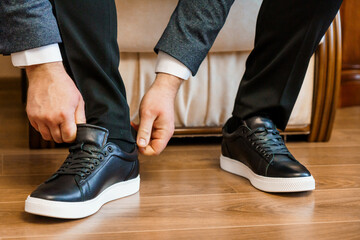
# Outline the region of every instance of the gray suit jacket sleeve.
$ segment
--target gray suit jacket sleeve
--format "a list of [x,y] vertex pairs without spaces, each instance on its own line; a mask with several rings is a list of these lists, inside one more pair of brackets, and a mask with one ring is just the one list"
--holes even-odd
[[193,75],[195,75],[201,63],[206,56],[214,41],[225,22],[234,0],[180,0],[162,36],[154,49],[157,54],[159,50],[170,55],[180,61],[190,69]]
[[55,43],[61,42],[61,39],[57,23],[52,11],[52,7],[49,0],[0,0],[0,54],[8,54]]

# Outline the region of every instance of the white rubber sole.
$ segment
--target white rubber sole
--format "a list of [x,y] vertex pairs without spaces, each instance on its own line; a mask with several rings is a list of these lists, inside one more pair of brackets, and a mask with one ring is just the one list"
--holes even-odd
[[220,167],[224,170],[231,173],[241,176],[248,179],[254,187],[260,190],[267,192],[297,192],[310,191],[315,189],[315,181],[312,176],[306,177],[284,178],[265,177],[260,175],[256,174],[252,171],[244,164],[236,160],[220,155]]
[[111,186],[106,189],[99,195],[95,198],[87,201],[81,202],[66,202],[46,200],[32,197],[28,196],[25,202],[25,211],[33,214],[50,217],[66,219],[74,219],[83,218],[91,215],[97,212],[105,203],[121,198],[134,194],[139,191],[140,185],[140,175],[137,178],[115,184]]

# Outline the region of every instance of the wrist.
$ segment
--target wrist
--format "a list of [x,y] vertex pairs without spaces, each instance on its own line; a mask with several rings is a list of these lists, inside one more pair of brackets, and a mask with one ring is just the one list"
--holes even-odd
[[176,95],[180,87],[184,80],[180,78],[170,74],[164,73],[158,73],[155,80],[153,84],[153,86],[162,88],[167,91]]
[[55,75],[66,73],[62,61],[58,61],[60,62],[54,62],[41,64],[28,66],[25,67],[26,72],[30,83],[34,81],[45,80],[49,80],[43,76]]

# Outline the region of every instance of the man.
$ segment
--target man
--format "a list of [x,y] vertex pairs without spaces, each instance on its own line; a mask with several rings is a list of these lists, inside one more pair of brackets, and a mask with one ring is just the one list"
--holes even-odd
[[[238,91],[232,116],[226,123],[223,129],[222,153],[220,159],[220,165],[223,170],[248,178],[253,186],[263,191],[270,192],[293,192],[306,191],[315,189],[315,182],[309,171],[295,159],[286,147],[276,128],[284,130],[298,95],[311,57],[336,14],[341,4],[342,0],[294,0],[290,1],[282,0],[264,0],[259,13],[256,28],[255,46],[247,60],[245,72]],[[154,51],[162,51],[181,61],[195,75],[200,64],[207,54],[224,22],[233,1],[213,1],[200,0],[196,1],[180,1]],[[164,118],[168,118],[167,113],[174,111],[161,104],[154,104],[163,102],[160,87],[155,83],[143,98],[140,108],[140,114],[141,120],[137,140],[141,152],[147,154],[158,153],[165,147],[160,142],[168,142],[158,138],[156,128],[151,136],[151,127]],[[178,86],[176,81],[171,81],[169,76],[169,83],[173,83],[174,94]],[[175,94],[169,97],[174,100]]]
[[[138,161],[134,138],[131,133],[125,90],[117,69],[119,59],[116,41],[116,19],[114,2],[110,0],[94,1],[80,1],[58,0],[51,1],[54,12],[53,16],[50,5],[46,0],[30,1],[8,1],[1,2],[1,52],[7,54],[13,53],[13,62],[18,66],[25,66],[29,79],[27,111],[31,123],[42,135],[44,139],[59,142],[74,142],[69,155],[60,169],[48,180],[37,188],[27,199],[25,209],[29,212],[41,215],[64,218],[80,218],[93,214],[106,202],[135,193],[139,188]],[[263,4],[259,14],[255,47],[247,62],[247,69],[239,91],[233,116],[225,125],[221,164],[223,169],[249,178],[253,185],[265,191],[285,191],[284,184],[276,182],[296,183],[289,191],[303,191],[313,189],[314,183],[312,176],[288,151],[278,134],[270,118],[281,128],[285,127],[309,60],[318,42],[328,27],[341,4],[340,0],[324,1],[272,1],[266,0]],[[165,147],[173,132],[173,103],[177,91],[188,72],[187,67],[194,75],[225,21],[233,0],[197,1],[184,0],[179,2],[167,28],[155,49],[161,51],[157,70],[158,74],[154,83],[143,99],[140,111],[140,123],[137,140],[140,151],[145,154],[159,154]],[[184,71],[162,71],[163,62],[171,63]],[[29,54],[41,56],[39,61],[26,62]],[[56,46],[58,42],[60,46],[63,65],[60,61]]]

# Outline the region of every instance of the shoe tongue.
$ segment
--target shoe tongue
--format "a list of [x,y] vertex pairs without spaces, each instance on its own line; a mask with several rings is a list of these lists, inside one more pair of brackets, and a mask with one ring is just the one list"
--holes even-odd
[[107,143],[108,133],[109,133],[107,129],[98,126],[87,124],[78,124],[77,127],[77,134],[75,142],[78,143],[84,143],[94,145],[101,148]]
[[245,120],[246,125],[251,129],[253,130],[254,129],[262,127],[265,128],[270,129],[274,129],[276,128],[272,121],[270,119],[263,117],[255,116],[250,118],[249,118]]

